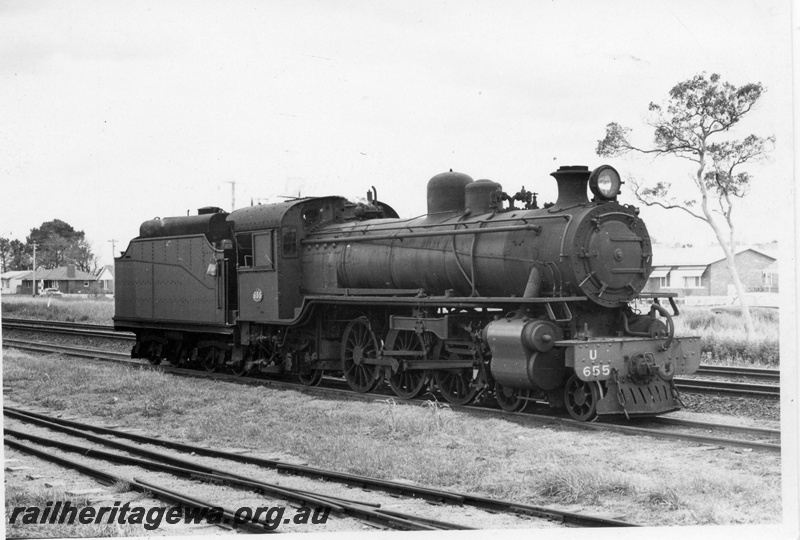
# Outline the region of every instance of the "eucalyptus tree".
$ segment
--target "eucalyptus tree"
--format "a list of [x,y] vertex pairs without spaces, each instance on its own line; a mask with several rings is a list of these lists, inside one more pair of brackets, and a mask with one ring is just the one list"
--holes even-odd
[[747,333],[750,338],[755,332],[744,288],[735,265],[735,229],[733,215],[735,203],[746,195],[753,177],[744,169],[747,165],[765,158],[775,141],[774,136],[760,137],[752,134],[740,139],[728,139],[725,135],[751,111],[765,90],[760,83],[749,83],[738,87],[721,79],[720,75],[703,73],[673,86],[665,104],[650,103],[646,124],[655,130],[652,146],[640,147],[630,142],[631,129],[614,122],[607,124],[605,138],[599,141],[596,151],[599,156],[613,157],[629,153],[636,153],[675,157],[694,163],[692,173],[674,183],[657,179],[653,182],[632,180],[635,195],[642,204],[684,212],[710,226],[724,252],[741,307]]

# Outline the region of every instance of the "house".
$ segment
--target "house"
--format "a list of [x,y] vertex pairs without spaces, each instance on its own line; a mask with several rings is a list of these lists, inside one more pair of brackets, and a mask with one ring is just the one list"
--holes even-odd
[[6,295],[19,293],[22,286],[22,282],[25,277],[33,272],[30,270],[22,270],[20,271],[11,271],[0,274],[0,280],[2,284],[2,288],[0,290],[0,294]]
[[77,270],[73,264],[65,267],[60,267],[49,269],[38,268],[35,272],[29,270],[29,275],[25,276],[22,281],[22,285],[19,292],[23,294],[32,294],[33,284],[34,277],[38,283],[37,292],[47,288],[56,288],[65,294],[86,294],[91,292],[95,292],[96,282],[96,278],[93,274]]
[[777,260],[762,270],[764,288],[763,286],[763,292],[778,292],[779,284],[779,273],[778,271],[779,265]]
[[110,265],[106,265],[101,269],[96,278],[99,286],[99,292],[103,294],[114,294],[114,264]]
[[[682,296],[731,296],[736,295],[727,260],[721,247],[717,246],[698,248],[669,248],[654,246],[654,268],[643,292],[678,292]],[[741,283],[747,292],[777,292],[778,272],[777,257],[775,253],[754,247],[737,247],[734,256]]]

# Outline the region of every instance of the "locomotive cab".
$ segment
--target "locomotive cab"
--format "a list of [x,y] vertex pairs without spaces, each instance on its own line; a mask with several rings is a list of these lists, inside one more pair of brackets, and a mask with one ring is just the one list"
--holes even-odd
[[239,286],[239,320],[250,322],[273,322],[294,319],[302,305],[300,286],[302,271],[300,263],[300,244],[307,233],[323,223],[335,220],[342,213],[345,200],[339,197],[297,199],[280,204],[251,206],[233,212],[228,219],[233,225],[237,247],[237,271]]
[[336,283],[334,260],[321,265],[306,265],[309,254],[314,248],[304,245],[306,237],[327,225],[345,222],[379,222],[384,213],[396,217],[396,213],[388,206],[373,199],[367,204],[354,204],[341,197],[325,197],[297,199],[280,204],[251,206],[233,212],[227,219],[232,223],[237,249],[237,260],[239,320],[244,322],[288,324],[301,315],[308,283]]

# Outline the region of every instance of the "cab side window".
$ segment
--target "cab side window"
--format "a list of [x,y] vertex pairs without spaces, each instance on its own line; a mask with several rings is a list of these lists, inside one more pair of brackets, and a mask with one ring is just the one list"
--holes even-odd
[[237,264],[241,267],[249,267],[253,266],[253,256],[252,235],[248,233],[246,234],[240,234],[236,236],[237,250]]
[[274,262],[275,258],[274,253],[273,231],[253,234],[253,256],[254,266],[259,268],[274,269]]

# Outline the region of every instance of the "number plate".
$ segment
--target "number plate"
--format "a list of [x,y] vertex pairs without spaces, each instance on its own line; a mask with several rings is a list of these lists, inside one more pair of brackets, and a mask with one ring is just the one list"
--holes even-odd
[[611,368],[610,364],[595,364],[590,366],[588,365],[583,367],[582,370],[583,380],[588,380],[605,379],[609,377]]

